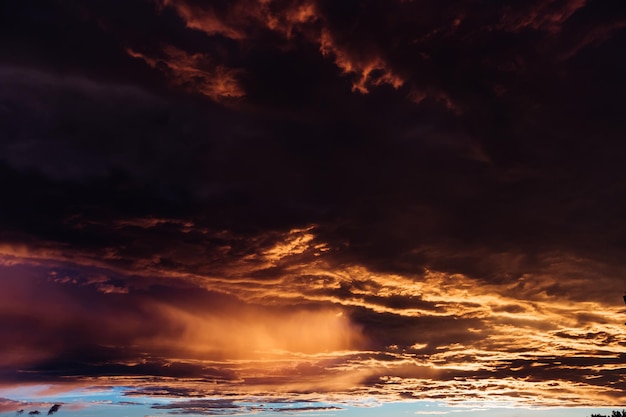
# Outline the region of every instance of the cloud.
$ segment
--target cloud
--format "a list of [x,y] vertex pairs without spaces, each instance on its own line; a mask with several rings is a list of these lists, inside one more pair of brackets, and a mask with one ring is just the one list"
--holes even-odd
[[153,405],[152,408],[162,410],[176,410],[176,414],[189,414],[218,415],[238,415],[245,411],[245,407],[237,405],[232,400],[192,400],[166,404]]
[[[259,413],[245,401],[268,391],[267,412],[331,411],[364,397],[380,402],[426,399],[460,406],[473,401],[532,406],[623,404],[623,291],[624,125],[622,118],[624,16],[620,1],[508,1],[479,8],[470,2],[194,1],[129,2],[123,6],[71,0],[41,4],[37,12],[24,3],[13,1],[0,54],[0,187],[4,192],[0,212],[0,339],[13,342],[0,348],[1,384],[53,384],[37,395],[53,395],[80,387],[119,386],[128,397],[184,398],[163,408],[172,412]],[[7,407],[29,407],[7,399]],[[298,403],[281,404],[292,395]]]
[[[245,37],[246,35],[240,26],[244,24],[247,17],[253,13],[243,6],[242,2],[229,6],[215,7],[209,4],[203,5],[191,2],[170,0],[165,0],[158,2],[161,9],[165,7],[173,7],[185,22],[187,27],[203,31],[210,35],[219,34],[234,39],[240,39]],[[254,10],[254,2],[249,2],[248,6]]]
[[[421,398],[440,399],[454,384],[459,401],[484,395],[473,388],[482,387],[493,398],[530,404],[539,389],[546,394],[543,401],[558,406],[557,393],[563,393],[563,384],[574,384],[565,399],[584,406],[596,400],[611,401],[619,400],[621,338],[612,335],[622,322],[615,319],[618,307],[600,312],[597,304],[572,304],[569,299],[561,301],[534,289],[509,286],[479,284],[475,278],[429,272],[418,281],[398,275],[387,275],[356,269],[334,279],[351,277],[352,285],[339,292],[321,293],[285,283],[285,289],[320,304],[301,310],[295,309],[288,294],[273,293],[264,301],[270,305],[284,302],[285,308],[253,306],[221,294],[169,288],[129,292],[117,301],[116,313],[107,321],[85,314],[105,306],[104,294],[74,283],[75,300],[85,299],[84,305],[70,304],[85,319],[84,330],[76,319],[68,321],[61,312],[47,311],[48,318],[57,323],[55,334],[39,334],[49,347],[47,360],[25,356],[24,368],[33,376],[91,378],[103,379],[107,375],[136,376],[138,385],[146,387],[133,395],[149,395],[151,385],[141,381],[147,375],[180,379],[180,389],[168,382],[154,393],[202,397],[211,393],[194,384],[197,378],[219,384],[220,392],[278,390],[282,392],[349,393],[350,387],[360,386],[362,390],[388,398],[402,398],[408,392],[420,392]],[[84,338],[77,350],[55,350],[65,329]],[[106,329],[114,329],[117,340],[132,340],[139,350],[97,347],[92,344],[111,344],[113,334]],[[129,318],[139,313],[159,323],[158,328],[135,324]],[[19,303],[28,302],[24,292],[4,287],[3,294]],[[380,299],[397,297],[381,311],[379,301],[364,296],[377,287]],[[50,303],[59,303],[58,283],[48,281]],[[347,315],[322,309],[325,300],[342,305]],[[416,305],[411,301],[411,294],[422,294]],[[302,256],[302,249],[296,245],[292,256]],[[97,322],[98,333],[85,331]],[[577,351],[577,361],[563,359]],[[492,387],[484,385],[494,378],[500,382]],[[332,285],[330,270],[323,281]],[[518,386],[520,391],[515,396],[509,392]],[[20,282],[30,287],[23,274]],[[582,324],[587,331],[575,332]],[[27,343],[19,349],[28,353]],[[48,326],[41,322],[40,333]],[[589,310],[599,311],[589,318]],[[166,358],[174,353],[178,359]]]
[[0,412],[16,412],[19,414],[24,411],[23,408],[26,404],[23,402],[17,401],[6,398],[0,398]]
[[272,408],[272,412],[285,412],[289,413],[310,412],[319,411],[323,412],[341,410],[343,409],[341,407],[331,406],[304,406],[302,407],[278,408]]
[[174,47],[170,46],[163,49],[163,58],[154,58],[130,49],[126,52],[131,56],[145,61],[150,67],[161,70],[174,85],[182,87],[191,92],[204,95],[216,101],[221,101],[245,96],[243,89],[237,79],[237,70],[214,64],[209,57],[200,53],[190,54]]
[[322,412],[327,411],[341,410],[343,408],[331,406],[306,405],[306,401],[302,406],[299,402],[285,401],[278,399],[269,399],[269,404],[251,405],[238,404],[238,401],[228,400],[205,400],[178,401],[173,403],[153,405],[152,408],[162,410],[173,410],[169,413],[180,414],[223,415],[237,415],[249,413],[279,413],[283,412],[290,413],[294,413],[320,411]]
[[353,55],[349,50],[343,49],[337,45],[331,34],[326,31],[322,31],[320,39],[320,50],[323,55],[330,55],[334,57],[335,63],[345,74],[356,74],[357,78],[352,85],[352,91],[364,94],[368,93],[371,86],[378,86],[384,84],[388,84],[397,89],[401,87],[405,81],[399,76],[393,73],[386,62],[379,56],[372,56],[358,57]]
[[369,92],[369,87],[385,84],[392,85],[397,90],[405,81],[389,68],[383,58],[372,52],[361,54],[339,44],[329,29],[324,15],[315,1],[296,1],[286,2],[282,5],[263,2],[237,1],[225,7],[184,1],[168,1],[161,2],[160,7],[173,7],[186,23],[187,27],[200,30],[210,35],[218,34],[243,42],[259,29],[268,29],[283,34],[289,43],[295,32],[302,33],[306,39],[317,44],[322,55],[330,56],[343,73],[357,76],[352,86],[352,90],[363,94]]
[[245,0],[220,4],[182,0],[163,0],[159,2],[159,9],[167,7],[173,8],[185,22],[187,27],[202,31],[209,35],[214,35],[218,34],[236,40],[245,40],[251,36],[257,31],[264,28],[281,32],[289,38],[297,27],[317,21],[318,17],[315,2],[298,0],[285,2],[281,4],[271,4],[271,2],[260,2]]
[[579,0],[559,1],[545,0],[535,2],[524,6],[521,10],[517,10],[505,8],[501,21],[501,24],[504,29],[509,31],[518,32],[524,29],[531,29],[545,31],[553,33],[558,33],[566,22],[578,11],[587,5],[587,0]]

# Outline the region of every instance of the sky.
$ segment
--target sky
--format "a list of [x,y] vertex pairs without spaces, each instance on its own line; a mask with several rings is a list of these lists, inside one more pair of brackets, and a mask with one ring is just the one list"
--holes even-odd
[[0,10],[0,415],[117,416],[403,416],[584,417],[626,407],[626,264],[626,53],[626,3],[616,0],[2,0]]

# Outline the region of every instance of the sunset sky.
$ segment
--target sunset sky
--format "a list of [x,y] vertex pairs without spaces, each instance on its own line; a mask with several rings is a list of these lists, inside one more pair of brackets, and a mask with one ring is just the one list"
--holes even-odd
[[626,172],[626,2],[613,0],[1,0],[0,9],[0,417],[36,411],[71,417],[208,415],[233,416],[397,417],[401,416],[584,417],[626,407]]

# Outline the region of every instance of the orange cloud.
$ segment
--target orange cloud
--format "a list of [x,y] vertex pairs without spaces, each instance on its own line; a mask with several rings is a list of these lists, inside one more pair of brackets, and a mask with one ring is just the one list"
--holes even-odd
[[218,102],[229,99],[243,97],[245,93],[237,78],[239,71],[215,63],[205,54],[197,53],[191,54],[172,46],[164,48],[162,57],[152,57],[128,48],[126,52],[132,57],[141,59],[153,68],[158,69],[164,73],[173,85],[182,87],[189,91],[202,94]]
[[265,357],[280,357],[286,354],[303,353],[307,355],[355,349],[365,341],[358,327],[351,323],[350,319],[338,309],[313,311],[295,308],[288,312],[282,311],[274,312],[257,308],[235,307],[221,313],[205,313],[201,314],[163,303],[156,303],[147,308],[160,317],[165,331],[155,339],[146,340],[138,343],[164,347],[180,352],[192,352],[194,356],[209,359],[221,358],[234,359],[259,359]]
[[158,4],[160,8],[167,7],[173,8],[176,12],[185,22],[188,28],[199,30],[209,35],[214,35],[218,34],[236,40],[246,39],[250,33],[259,28],[265,28],[283,33],[289,38],[295,27],[304,24],[317,20],[317,14],[314,2],[308,1],[293,1],[278,5],[270,0],[241,0],[228,2],[224,7],[220,8],[210,4],[201,5],[191,4],[185,0],[160,0]]
[[[188,28],[200,30],[205,32],[210,35],[219,34],[234,39],[241,39],[245,37],[245,32],[236,26],[243,26],[243,21],[250,12],[248,8],[244,7],[241,2],[233,2],[234,7],[228,8],[222,15],[209,5],[202,7],[195,5],[191,6],[186,1],[166,0],[159,0],[158,4],[160,8],[167,7],[173,7],[176,11],[185,22]],[[248,4],[248,6],[253,6],[253,4]]]
[[[173,7],[190,28],[200,30],[210,35],[218,34],[237,40],[242,40],[248,37],[248,33],[259,27],[282,33],[289,40],[296,29],[306,32],[306,38],[311,42],[318,43],[321,54],[331,57],[344,74],[353,75],[357,78],[353,81],[352,90],[366,95],[372,87],[387,84],[397,89],[405,83],[404,79],[396,73],[380,54],[374,54],[370,51],[353,51],[339,44],[333,39],[330,30],[317,10],[315,2],[309,1],[292,1],[276,7],[271,0],[253,1],[238,1],[232,2],[220,12],[210,6],[191,5],[183,0],[161,0],[160,7]],[[315,22],[319,27],[312,32],[305,30],[306,26]]]
[[330,55],[334,57],[335,63],[344,73],[356,75],[356,79],[353,83],[352,90],[363,94],[367,94],[372,86],[379,86],[385,84],[391,85],[393,88],[398,89],[404,84],[405,80],[394,72],[386,62],[379,55],[368,53],[361,56],[342,47],[337,44],[328,30],[323,30],[319,40],[320,46],[320,50],[323,55]]
[[[152,266],[141,272],[141,258],[128,266],[127,274],[134,274],[133,288],[150,275],[163,277],[162,282],[195,288],[183,302],[156,297],[147,290],[118,291],[126,294],[101,294],[108,289],[121,290],[106,275],[92,274],[78,282],[60,273],[47,280],[51,289],[44,300],[34,300],[25,279],[7,281],[0,296],[2,315],[25,323],[35,317],[53,329],[85,329],[98,322],[98,334],[83,330],[94,344],[118,339],[166,362],[151,368],[180,364],[194,368],[190,375],[203,375],[207,366],[234,373],[220,392],[252,393],[267,390],[294,392],[375,392],[376,398],[395,400],[416,391],[425,398],[452,398],[451,403],[490,399],[521,405],[538,405],[537,392],[543,392],[542,404],[563,405],[570,401],[577,405],[620,402],[622,395],[612,375],[622,369],[619,358],[623,349],[623,304],[603,299],[621,271],[559,253],[545,254],[536,270],[515,277],[510,274],[523,268],[524,256],[516,253],[479,254],[495,273],[503,275],[501,280],[487,280],[429,269],[418,275],[382,273],[362,266],[333,262],[334,249],[320,240],[313,225],[247,237],[246,245],[235,236],[221,231],[224,262],[213,274],[191,274]],[[4,349],[5,366],[48,361],[64,347],[60,345],[35,348],[52,335],[28,332],[16,349]],[[2,248],[7,268],[54,263],[57,252],[7,246]],[[90,287],[93,299],[132,304],[104,318],[84,311],[69,294],[75,288],[85,295]],[[193,233],[193,222],[148,218],[117,222],[118,226],[151,230],[166,223],[183,236]],[[119,365],[138,372],[142,369],[141,356]],[[181,264],[198,262],[197,256],[172,258]],[[594,290],[587,289],[588,275],[598,276]],[[85,259],[65,252],[62,261]],[[374,352],[367,352],[372,344],[387,343]],[[23,313],[23,304],[31,305],[27,318]]]
[[[304,1],[306,2],[295,2],[291,8],[287,8],[281,17],[282,17],[282,30],[288,38],[291,37],[293,29],[299,25],[301,25],[316,21],[319,19],[317,10],[314,3]],[[277,30],[281,28],[280,18],[278,19],[271,17],[267,20],[269,28]]]

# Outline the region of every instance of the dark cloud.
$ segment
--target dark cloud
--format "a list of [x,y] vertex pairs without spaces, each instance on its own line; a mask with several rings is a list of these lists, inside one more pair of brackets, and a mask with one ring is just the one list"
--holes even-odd
[[189,414],[214,415],[236,415],[245,411],[245,407],[235,404],[233,401],[224,399],[225,400],[192,400],[167,404],[163,404],[153,405],[152,408],[162,410],[174,410],[170,413],[186,415]]
[[306,406],[304,407],[278,408],[272,408],[271,411],[274,412],[285,412],[292,413],[305,412],[309,412],[322,411],[320,412],[331,411],[342,410],[342,407],[328,406]]
[[[529,255],[554,247],[587,256],[600,256],[592,244],[615,238],[621,226],[599,222],[597,213],[619,210],[619,175],[609,169],[622,158],[614,148],[621,129],[614,110],[620,102],[599,95],[610,88],[617,98],[622,61],[612,59],[620,41],[618,29],[564,61],[557,58],[568,33],[581,33],[577,25],[593,26],[598,14],[620,19],[611,7],[577,2],[534,2],[524,6],[512,4],[485,9],[458,2],[448,5],[406,3],[401,6],[312,3],[314,14],[300,22],[288,12],[307,5],[285,3],[284,9],[258,10],[239,17],[240,7],[168,1],[162,9],[133,3],[123,18],[114,7],[88,4],[80,8],[69,2],[64,7],[78,9],[63,17],[81,28],[99,20],[91,36],[107,40],[123,54],[129,48],[150,62],[169,62],[175,58],[189,63],[160,65],[199,73],[191,87],[211,73],[197,67],[205,54],[208,61],[241,69],[247,97],[243,106],[248,109],[236,114],[204,102],[171,100],[149,86],[119,77],[111,81],[77,67],[74,73],[59,75],[40,65],[12,64],[3,71],[9,135],[5,147],[9,167],[33,170],[62,181],[53,186],[45,180],[40,184],[57,199],[66,201],[68,192],[81,200],[58,208],[60,217],[80,214],[94,221],[94,205],[107,222],[133,207],[136,214],[195,216],[200,226],[269,228],[320,224],[324,240],[347,243],[336,252],[353,263],[367,260],[372,268],[407,270],[422,266],[487,276],[475,258],[477,247],[488,251],[513,249]],[[399,92],[388,91],[373,78],[365,95],[348,93],[345,84],[376,59],[406,80]],[[260,37],[277,30],[277,38],[248,47],[247,39],[271,17],[291,19],[294,35],[287,37],[280,30],[265,26]],[[164,37],[160,46],[137,45],[131,23],[149,15],[153,29]],[[194,7],[221,22],[212,33],[184,29]],[[226,42],[247,44],[236,49],[240,60],[193,46]],[[417,105],[406,99],[406,89],[419,90],[424,84],[427,102]],[[468,254],[461,263],[442,264],[440,252]],[[332,37],[329,56],[321,54],[318,47],[323,32]],[[19,6],[22,19],[35,19],[38,14]],[[40,18],[57,13],[56,7],[47,5]],[[124,192],[143,195],[135,201],[124,199]],[[185,74],[172,75],[174,84],[184,83]],[[67,219],[45,219],[49,228]],[[459,112],[439,107],[442,99]],[[341,76],[341,64],[355,69]],[[614,186],[598,188],[592,185],[610,181]],[[81,178],[83,187],[64,184]],[[97,181],[112,184],[99,191]],[[83,236],[86,241],[95,241],[99,236]],[[44,202],[29,201],[30,208]],[[285,48],[289,43],[305,48]]]
[[240,404],[236,401],[223,399],[224,400],[202,400],[180,401],[174,403],[153,405],[152,408],[162,410],[170,410],[169,413],[180,415],[195,414],[204,415],[238,415],[242,413],[280,413],[282,412],[291,413],[340,410],[343,408],[332,406],[307,405],[291,401],[282,401],[279,399],[271,399],[267,404],[255,405],[248,405]]

